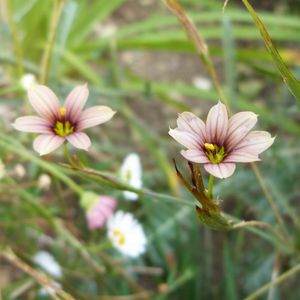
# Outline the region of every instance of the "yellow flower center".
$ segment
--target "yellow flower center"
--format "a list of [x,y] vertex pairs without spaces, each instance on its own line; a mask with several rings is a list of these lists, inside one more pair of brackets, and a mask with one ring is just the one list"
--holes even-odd
[[71,125],[69,121],[56,121],[56,126],[55,124],[54,132],[58,135],[62,137],[65,137],[74,132],[74,126]]
[[114,229],[116,230],[113,230],[112,234],[115,238],[117,242],[120,246],[124,245],[126,241],[125,235],[120,231],[118,229]]
[[65,116],[67,111],[65,107],[61,107],[59,111],[61,116]]
[[224,147],[219,147],[218,145],[209,143],[205,143],[204,145],[205,151],[206,149],[205,153],[211,163],[215,164],[220,163],[223,161],[226,155]]

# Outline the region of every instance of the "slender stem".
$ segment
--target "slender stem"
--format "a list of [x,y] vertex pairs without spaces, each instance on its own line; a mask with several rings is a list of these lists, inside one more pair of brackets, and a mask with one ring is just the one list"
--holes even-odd
[[21,45],[17,31],[16,24],[14,20],[11,5],[12,1],[10,0],[6,0],[6,6],[8,18],[9,25],[10,27],[13,40],[14,48],[18,70],[18,75],[20,78],[24,74],[23,59],[22,49]]
[[65,156],[70,165],[72,165],[73,167],[74,163],[68,150],[67,144],[66,141],[63,145],[64,151]]
[[[257,227],[262,227],[267,229],[279,240],[285,245],[289,245],[289,243],[284,236],[280,233],[272,226],[270,224],[259,221],[252,220],[254,221],[243,221],[233,225],[233,229],[241,228],[246,227],[252,227],[250,226]],[[289,248],[291,248],[290,245]]]
[[266,284],[250,295],[243,300],[252,300],[256,299],[262,295],[270,289],[276,285],[277,285],[281,283],[295,274],[300,271],[300,263],[298,264],[289,270],[270,282]]
[[9,249],[1,249],[0,252],[0,257],[4,258],[15,266],[19,269],[31,276],[33,279],[46,289],[50,289],[53,293],[52,295],[54,299],[75,300],[72,296],[64,291],[54,283],[54,281],[43,273],[32,268],[21,260],[12,250],[8,248]]
[[259,184],[268,202],[274,213],[277,220],[282,227],[285,233],[289,233],[288,232],[286,228],[284,220],[269,191],[264,180],[263,179],[261,174],[256,164],[255,163],[251,163],[251,166],[255,174]]
[[54,44],[57,27],[59,22],[62,10],[64,5],[64,1],[62,0],[53,0],[53,12],[50,27],[48,38],[44,52],[42,59],[41,66],[41,73],[40,80],[43,85],[47,82],[49,70],[50,63],[53,46]]
[[209,178],[208,189],[207,194],[209,199],[211,199],[213,196],[213,192],[214,176],[212,175],[211,174]]

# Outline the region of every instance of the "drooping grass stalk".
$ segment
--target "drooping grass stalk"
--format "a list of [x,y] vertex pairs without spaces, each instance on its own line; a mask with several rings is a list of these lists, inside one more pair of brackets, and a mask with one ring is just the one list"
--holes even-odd
[[257,299],[262,295],[275,286],[282,283],[283,282],[293,276],[297,273],[300,272],[300,263],[295,266],[279,276],[274,280],[266,284],[244,299],[245,300],[253,300]]
[[[204,40],[197,30],[192,20],[189,19],[181,5],[175,0],[163,0],[163,1],[171,12],[178,18],[186,32],[188,37],[192,42],[197,50],[200,57],[209,74],[218,93],[220,98],[226,104],[229,114],[231,111],[229,102],[224,93],[221,85],[218,78],[211,58],[209,54],[208,48]],[[284,231],[286,231],[285,228],[284,220],[282,216],[266,186],[263,178],[255,163],[251,163],[252,168],[257,178],[261,189],[272,209],[278,222]]]
[[14,20],[12,9],[12,1],[10,0],[6,0],[5,3],[6,3],[6,7],[9,25],[11,31],[13,42],[14,47],[14,51],[16,56],[17,67],[18,73],[19,78],[21,78],[24,73],[23,58],[22,48],[21,44],[17,30],[16,24]]
[[53,0],[53,9],[50,27],[47,41],[42,59],[41,66],[40,82],[43,84],[47,83],[49,71],[51,61],[51,57],[54,44],[57,27],[59,23],[60,18],[64,4],[64,0]]

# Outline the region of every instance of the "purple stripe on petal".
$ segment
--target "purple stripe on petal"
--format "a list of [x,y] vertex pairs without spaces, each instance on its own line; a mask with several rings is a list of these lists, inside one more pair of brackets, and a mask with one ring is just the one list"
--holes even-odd
[[67,140],[75,147],[79,149],[84,149],[82,150],[88,151],[88,149],[91,145],[91,142],[89,137],[83,132],[74,132],[66,137]]
[[178,129],[183,131],[190,132],[191,132],[197,135],[199,143],[204,144],[206,140],[205,125],[205,123],[200,119],[193,114],[189,112],[184,112],[178,115],[177,122]]
[[180,152],[183,157],[192,162],[199,163],[209,163],[209,160],[205,154],[202,150],[194,149],[189,149],[187,150],[183,150]]
[[65,139],[56,135],[52,134],[42,134],[35,138],[33,145],[34,150],[40,154],[41,155],[45,155],[55,150],[62,145]]
[[206,135],[208,140],[206,142],[210,143],[217,144],[220,146],[222,146],[227,135],[228,129],[228,115],[227,110],[225,105],[220,102],[218,104],[213,106],[210,110],[207,117],[206,126]]
[[87,84],[83,84],[85,85],[78,86],[73,89],[69,94],[66,99],[64,106],[66,109],[66,118],[70,120],[72,123],[76,123],[79,117],[88,98],[89,92],[88,87],[87,89]]
[[257,115],[252,112],[239,112],[231,117],[229,120],[229,124],[228,133],[226,140],[226,147],[228,151],[234,148],[249,132],[255,125],[257,122]]
[[199,149],[201,146],[198,140],[198,136],[196,134],[189,132],[184,131],[177,129],[170,129],[169,131],[169,135],[171,136],[178,142],[184,146],[189,149]]
[[28,97],[31,104],[37,113],[42,117],[52,122],[57,118],[59,117],[59,111],[60,105],[58,100],[56,96],[52,91],[52,90],[45,86],[41,85],[34,85],[28,89]]
[[95,106],[87,109],[82,112],[79,117],[77,126],[77,130],[80,131],[84,129],[96,126],[106,122],[112,118],[115,113],[112,109],[106,106]]
[[214,176],[222,179],[225,178],[229,177],[234,173],[236,165],[233,163],[221,163],[219,164],[205,164],[204,167],[207,172]]
[[35,116],[25,116],[17,119],[15,121],[12,125],[14,128],[20,131],[27,132],[51,134],[52,133],[51,124],[47,119],[42,119],[41,117]]

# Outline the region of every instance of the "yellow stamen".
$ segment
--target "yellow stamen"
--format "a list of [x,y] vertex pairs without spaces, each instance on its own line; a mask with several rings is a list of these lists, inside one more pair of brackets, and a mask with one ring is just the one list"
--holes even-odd
[[61,107],[59,111],[61,116],[65,116],[66,114],[66,108],[65,107]]
[[210,143],[205,143],[204,145],[205,149],[213,151],[216,149],[214,145]]

